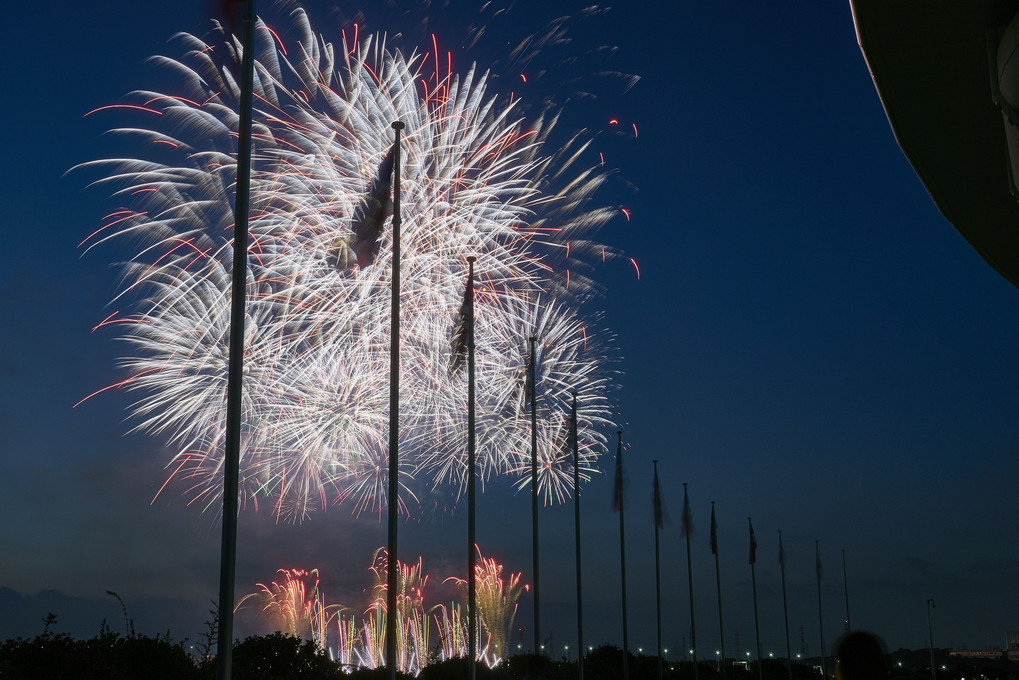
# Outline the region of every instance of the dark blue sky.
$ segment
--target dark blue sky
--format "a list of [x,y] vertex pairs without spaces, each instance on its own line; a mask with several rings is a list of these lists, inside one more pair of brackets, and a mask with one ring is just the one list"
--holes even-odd
[[[640,280],[624,257],[595,273],[608,292],[597,304],[618,340],[620,404],[628,446],[631,643],[650,649],[654,642],[650,461],[656,457],[673,523],[665,532],[666,644],[678,649],[690,631],[684,551],[678,529],[683,482],[688,482],[696,527],[693,561],[699,653],[711,657],[718,643],[713,567],[707,539],[710,501],[717,501],[728,652],[754,646],[746,517],[753,516],[759,544],[757,578],[764,651],[784,652],[776,532],[784,530],[794,653],[801,627],[811,654],[819,649],[813,541],[822,549],[825,638],[828,646],[843,629],[842,550],[846,550],[852,627],[875,630],[894,648],[926,644],[925,599],[934,597],[937,646],[1002,644],[1007,630],[1019,630],[1013,483],[1017,476],[1017,291],[988,267],[940,216],[895,143],[859,50],[847,2],[682,2],[623,9],[574,24],[577,54],[606,43],[620,47],[605,67],[643,77],[625,95],[611,82],[593,85],[600,98],[570,103],[566,121],[591,128],[617,175],[602,200],[630,208],[633,219],[614,221],[600,237],[640,263]],[[190,3],[125,3],[121,6],[23,3],[7,10],[7,172],[4,184],[8,260],[0,275],[6,312],[0,370],[0,588],[0,637],[38,633],[45,611],[57,611],[68,630],[85,636],[98,630],[98,617],[118,615],[105,590],[117,590],[144,629],[196,638],[217,586],[219,524],[169,492],[150,505],[169,455],[159,440],[125,433],[126,395],[110,393],[71,409],[82,397],[116,380],[114,336],[90,333],[116,289],[115,251],[81,254],[75,247],[116,204],[65,170],[82,161],[113,155],[118,143],[101,134],[112,122],[82,115],[133,90],[167,84],[144,57],[177,49],[166,41],[177,30],[204,32],[207,5]],[[367,586],[371,552],[385,541],[385,526],[339,509],[294,528],[245,512],[240,523],[238,594],[284,567],[318,567],[329,599],[343,603]],[[619,642],[617,517],[610,512],[611,481],[605,475],[585,488],[586,631],[590,643]],[[572,507],[543,513],[543,629],[560,645],[574,637]],[[496,484],[479,504],[481,549],[529,578],[529,502]],[[402,531],[401,558],[423,556],[434,583],[462,570],[463,519],[459,516]],[[525,35],[555,16],[544,2],[520,2],[499,25],[506,35]],[[455,5],[434,14],[428,29],[455,47],[475,7]],[[460,61],[501,61],[506,49],[492,32]],[[329,36],[338,23],[325,2],[308,6],[317,29]],[[553,66],[532,91],[564,90],[570,70]],[[389,30],[390,9],[367,18],[368,30]],[[615,134],[610,118],[639,128],[639,138]],[[525,597],[518,620],[529,640],[530,606]]]

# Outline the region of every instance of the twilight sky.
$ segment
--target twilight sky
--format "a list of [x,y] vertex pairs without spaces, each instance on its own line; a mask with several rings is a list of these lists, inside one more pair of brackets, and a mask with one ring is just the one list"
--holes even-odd
[[[793,652],[820,650],[813,542],[821,541],[825,646],[841,633],[845,613],[841,553],[845,549],[852,627],[874,630],[893,648],[926,645],[926,598],[934,598],[936,646],[1002,644],[1008,630],[1019,630],[1019,548],[1014,539],[1019,363],[1016,359],[1019,297],[940,216],[895,143],[856,42],[848,2],[663,2],[582,19],[580,8],[526,0],[514,4],[470,50],[457,49],[481,3],[434,4],[427,30],[452,49],[461,69],[475,59],[501,76],[492,87],[529,94],[504,67],[507,46],[562,13],[574,15],[570,47],[550,50],[545,76],[531,77],[532,97],[561,90],[577,75],[597,98],[570,101],[565,124],[590,128],[616,177],[598,199],[632,213],[611,223],[598,237],[627,254],[594,273],[607,292],[595,305],[615,335],[628,476],[627,533],[631,645],[654,646],[654,570],[650,496],[651,460],[656,458],[672,522],[662,534],[666,645],[678,650],[689,638],[686,556],[678,525],[686,481],[695,521],[692,556],[699,655],[713,657],[719,634],[708,526],[711,500],[717,503],[727,653],[754,648],[747,520],[752,515],[759,545],[757,575],[764,652],[784,653],[777,533],[785,538]],[[5,126],[10,170],[4,183],[8,264],[0,270],[0,290],[6,309],[0,375],[0,638],[36,634],[47,611],[55,611],[67,632],[91,636],[104,616],[120,620],[110,589],[122,596],[141,630],[196,638],[217,591],[219,522],[187,504],[180,486],[152,501],[171,453],[159,439],[126,432],[127,395],[110,391],[72,408],[83,396],[117,381],[115,335],[89,331],[105,317],[117,284],[117,247],[82,254],[76,247],[117,204],[67,168],[123,149],[103,131],[122,121],[83,114],[121,99],[128,90],[168,87],[168,77],[144,59],[157,52],[179,57],[172,33],[207,31],[208,4],[191,0],[177,3],[22,3],[7,9]],[[338,507],[296,527],[247,511],[240,516],[238,597],[281,567],[319,568],[328,600],[359,607],[374,549],[385,543],[385,524]],[[588,643],[620,643],[618,517],[610,511],[612,456],[584,491],[585,629]],[[575,636],[572,504],[542,512],[542,629],[559,649]],[[478,503],[481,551],[530,579],[530,499],[496,482]],[[422,557],[440,603],[444,577],[463,574],[465,520],[459,515],[402,527],[400,558]],[[642,76],[628,93],[613,79],[559,64],[567,53],[585,54],[602,45],[619,46],[598,68]],[[414,19],[389,8],[366,14],[366,30],[396,32],[408,49],[425,44]],[[332,38],[353,10],[318,0],[306,4],[316,29]],[[525,595],[517,621],[530,642],[531,603]],[[240,633],[259,626],[242,618]]]

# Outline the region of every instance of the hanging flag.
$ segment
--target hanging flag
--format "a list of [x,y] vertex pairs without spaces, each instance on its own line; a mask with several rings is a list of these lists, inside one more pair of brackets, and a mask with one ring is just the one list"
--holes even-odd
[[657,461],[654,461],[655,465],[653,484],[653,497],[654,517],[655,525],[659,528],[664,528],[664,515],[657,471]]
[[247,0],[219,0],[218,5],[218,15],[222,20],[228,36],[235,35],[239,36],[242,30]]
[[474,311],[473,306],[473,289],[472,282],[468,280],[466,287],[463,301],[456,317],[451,339],[451,352],[448,369],[449,375],[452,378],[466,360],[470,344],[470,339],[473,332]]
[[682,518],[681,537],[692,536],[693,532],[692,513],[689,502],[686,483],[684,483],[684,504]]
[[523,392],[523,411],[530,411],[531,403],[534,393],[534,387],[532,377],[537,380],[536,374],[538,369],[539,360],[537,356],[537,340],[534,338],[529,338],[528,363],[524,371],[522,388]]
[[715,505],[713,500],[712,502],[710,534],[710,539],[711,551],[713,555],[717,555],[717,523],[715,517]]
[[756,560],[757,540],[753,528],[751,519],[748,516],[748,520],[750,531],[749,563],[752,565],[755,564]]
[[[363,268],[372,264],[378,255],[383,226],[386,219],[393,214],[392,191],[392,179],[394,164],[394,153],[392,147],[382,159],[377,174],[355,208],[350,224],[352,234],[349,241],[349,247],[354,253],[357,265]],[[346,258],[337,257],[337,263],[347,263]]]
[[[567,458],[572,458],[575,449],[579,444],[578,438],[577,415],[574,403],[569,420],[565,446],[563,452],[563,456]],[[575,403],[575,394],[574,401]]]
[[780,567],[784,570],[786,566],[786,556],[784,552],[783,544],[782,539],[782,533],[780,529],[779,534],[779,556],[778,556]]
[[818,582],[822,581],[822,566],[820,554],[819,549],[819,542],[815,540],[816,556],[816,573]]
[[612,507],[613,511],[620,511],[623,503],[623,484],[622,461],[622,455],[621,432],[617,452],[615,469],[614,488]]

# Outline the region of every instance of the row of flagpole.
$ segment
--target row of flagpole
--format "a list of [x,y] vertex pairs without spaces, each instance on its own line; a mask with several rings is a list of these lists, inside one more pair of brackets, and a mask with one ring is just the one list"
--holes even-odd
[[[659,679],[661,675],[662,650],[659,530],[664,526],[661,493],[658,475],[658,460],[653,460],[653,500],[654,516],[657,629],[659,669]],[[690,558],[690,537],[693,531],[687,486],[684,482],[684,503],[682,525],[682,535],[686,540],[691,623],[690,632],[690,650],[693,660],[693,676],[697,677],[696,646],[692,572]],[[762,657],[755,569],[758,545],[752,522],[752,518],[748,517],[749,541],[749,560],[754,612],[755,639],[758,679],[762,678]],[[720,659],[725,660],[725,633],[722,602],[715,505],[712,500],[710,527],[710,544],[715,566],[719,629]],[[778,548],[782,590],[783,613],[788,677],[792,680],[792,655],[790,642],[786,580],[786,559],[781,530],[778,531]],[[827,674],[823,619],[823,607],[821,585],[823,578],[819,542],[815,539],[815,562],[818,604],[818,616],[820,644],[820,657],[822,677]],[[845,553],[843,548],[842,559],[846,616],[844,623],[847,634],[850,630],[848,583]],[[616,474],[617,495],[622,473],[621,467],[617,465]],[[726,666],[723,662],[719,668],[722,680],[726,678]],[[623,586],[624,618],[625,614],[625,576]],[[626,652],[626,641],[624,636],[624,655]]]
[[[237,173],[224,462],[223,512],[216,673],[217,680],[231,679],[237,526],[246,269],[250,196],[252,99],[254,58],[252,46],[255,20],[254,0],[233,0],[244,4],[241,49]],[[388,680],[396,680],[398,567],[397,533],[399,498],[399,378],[400,256],[401,210],[400,206],[401,140],[402,122],[395,120],[393,148],[393,184],[390,394],[386,624],[385,659]],[[464,304],[456,333],[465,343],[468,371],[468,630],[469,680],[476,678],[477,638],[475,552],[475,516],[474,305],[473,287],[475,258],[470,257]],[[534,653],[541,651],[540,622],[535,355],[537,339],[531,336],[528,374],[531,426],[532,573]],[[583,622],[581,573],[580,490],[576,394],[571,409],[570,440],[573,448],[576,549],[577,614],[579,677],[583,679]],[[623,445],[621,431],[618,432],[613,506],[619,511],[623,655],[623,678],[628,680],[627,658],[629,654],[626,597],[626,562],[622,464]],[[664,526],[655,460],[654,490],[659,677],[662,672],[660,586],[658,530]],[[683,533],[686,539],[691,625],[691,648],[696,659],[690,540],[692,531],[688,498],[684,484]],[[724,631],[715,521],[713,502],[711,544],[715,560],[721,648],[724,656]],[[751,563],[756,613],[755,540],[751,524]],[[820,555],[818,547],[817,565],[819,622],[821,618]],[[784,606],[785,602],[785,565],[779,532]],[[789,655],[788,615],[786,610],[786,642]],[[821,627],[822,669],[824,665],[824,641]],[[758,633],[757,650],[760,661],[760,642]],[[848,626],[848,588],[846,600]]]

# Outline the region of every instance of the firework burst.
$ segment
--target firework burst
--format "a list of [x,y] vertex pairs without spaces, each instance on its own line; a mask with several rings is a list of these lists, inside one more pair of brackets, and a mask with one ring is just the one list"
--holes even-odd
[[[588,239],[618,211],[590,202],[604,178],[595,162],[585,167],[586,137],[550,143],[556,111],[526,115],[519,102],[490,94],[487,74],[472,66],[460,75],[431,69],[441,60],[393,49],[383,37],[351,38],[344,34],[336,45],[316,37],[303,10],[293,13],[295,43],[287,47],[264,23],[257,24],[250,256],[245,327],[241,485],[243,499],[269,499],[276,514],[297,519],[332,503],[345,502],[356,512],[381,512],[386,503],[391,235],[382,180],[395,119],[406,123],[402,185],[401,447],[406,513],[415,503],[414,486],[432,493],[439,486],[458,498],[466,481],[466,384],[448,371],[450,329],[462,295],[467,256],[477,256],[478,460],[483,481],[505,473],[518,480],[529,470],[529,419],[525,408],[528,337],[538,337],[538,387],[541,488],[546,501],[563,500],[571,491],[569,454],[561,449],[571,391],[579,393],[581,464],[587,477],[594,469],[609,414],[606,336],[577,310],[596,290],[586,273],[606,252]],[[218,508],[225,403],[238,88],[232,74],[238,43],[221,32],[216,45],[182,34],[183,58],[157,58],[180,82],[175,93],[135,92],[125,107],[141,109],[149,126],[117,129],[147,149],[136,157],[86,163],[105,172],[100,181],[131,206],[113,214],[82,244],[87,250],[126,236],[140,245],[126,269],[121,297],[131,310],[116,323],[129,348],[122,360],[125,388],[138,395],[132,409],[136,428],[163,437],[176,449],[169,478],[183,480],[193,500]]]
[[247,600],[254,599],[264,601],[262,611],[273,618],[279,630],[293,637],[299,637],[312,640],[320,649],[326,649],[327,630],[332,620],[337,617],[340,607],[336,605],[326,605],[324,597],[319,589],[319,577],[318,570],[307,571],[299,569],[278,569],[282,578],[269,584],[257,584],[260,590],[241,599],[235,609],[239,610]]

